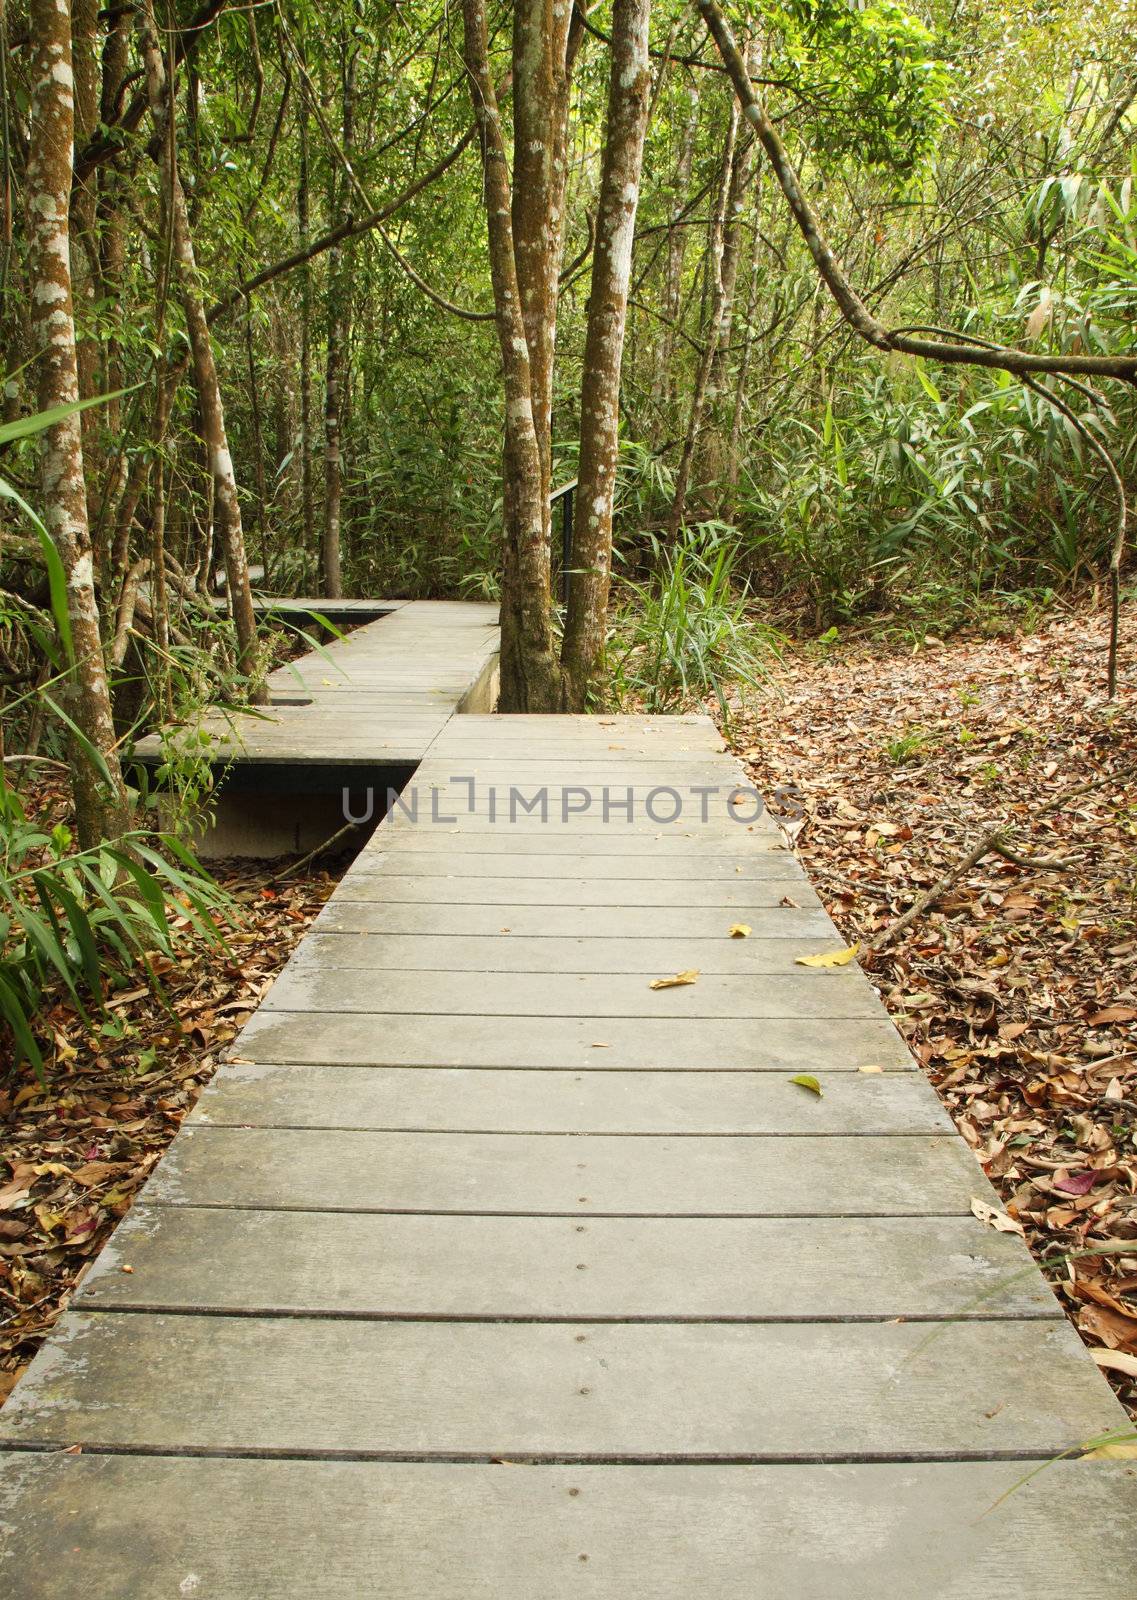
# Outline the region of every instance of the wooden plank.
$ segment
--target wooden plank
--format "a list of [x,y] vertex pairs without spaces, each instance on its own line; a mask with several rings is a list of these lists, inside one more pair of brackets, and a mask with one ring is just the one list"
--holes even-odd
[[487,971],[497,973],[595,973],[656,975],[675,970],[677,962],[688,963],[705,975],[780,975],[817,986],[840,983],[845,973],[800,967],[795,958],[822,946],[816,933],[810,938],[729,938],[725,926],[717,939],[686,938],[681,933],[668,938],[641,938],[527,936],[495,930],[484,935],[431,936],[329,931],[320,923],[301,943],[288,966],[289,973],[315,969],[415,971]]
[[913,1071],[911,1058],[890,1022],[883,1016],[848,1020],[789,1018],[763,1020],[761,1027],[739,1020],[655,1018],[512,1018],[506,1030],[497,1017],[270,1011],[262,1007],[237,1038],[233,1053],[243,1059],[278,1062],[325,1062],[372,1066],[391,1065],[477,1067],[694,1070],[779,1071],[855,1071],[868,1064]]
[[631,860],[643,857],[667,863],[709,863],[721,858],[740,859],[761,852],[785,852],[785,842],[777,827],[704,837],[675,829],[648,831],[622,830],[617,826],[587,834],[552,828],[530,833],[506,827],[455,824],[445,827],[420,827],[401,821],[393,814],[381,821],[364,852],[369,859],[372,852],[399,852],[417,858],[446,851],[457,864],[466,854],[524,857],[544,854],[590,858],[615,856]]
[[322,1066],[232,1063],[224,1066],[206,1088],[188,1120],[220,1125],[438,1131],[558,1132],[568,1133],[925,1134],[950,1133],[953,1127],[934,1090],[918,1072],[907,1071],[876,1074],[818,1071],[821,1099],[805,1091],[790,1093],[783,1075],[770,1073],[493,1070],[410,1067]]
[[[538,1214],[834,1216],[968,1214],[973,1195],[993,1196],[969,1149],[956,1136],[746,1137],[397,1133],[195,1126],[184,1130],[146,1186],[147,1200],[154,1203],[359,1211],[418,1211]],[[785,1093],[806,1093],[788,1082]]]
[[863,975],[854,967],[790,976],[702,975],[694,983],[654,990],[649,985],[675,972],[676,948],[666,966],[650,978],[644,973],[451,971],[374,971],[361,983],[358,969],[346,969],[329,953],[330,966],[290,964],[278,977],[260,1006],[264,1011],[371,1012],[494,1016],[505,1030],[511,1017],[661,1018],[755,1019],[801,1017],[871,1018],[878,1015],[879,999]]
[[493,1465],[53,1455],[0,1457],[0,1508],[19,1509],[0,1563],[0,1579],[19,1600],[59,1600],[63,1595],[159,1600],[192,1594],[231,1600],[518,1600],[616,1600],[622,1597],[703,1595],[708,1600],[877,1600],[1032,1600],[1038,1596],[1113,1595],[1134,1563],[1133,1478],[1123,1463],[1043,1462],[695,1467],[548,1466],[528,1471]]
[[349,872],[336,892],[343,899],[397,901],[410,903],[544,905],[568,904],[601,907],[652,907],[685,911],[693,907],[722,907],[734,910],[764,906],[777,907],[787,895],[801,906],[819,906],[817,896],[791,858],[785,858],[781,875],[758,881],[658,883],[642,880],[614,882],[603,877],[539,880],[505,876],[470,880],[421,878],[414,874],[384,876],[361,872]]
[[0,1414],[0,1439],[39,1444],[196,1450],[428,1455],[486,1460],[524,1458],[801,1460],[1058,1454],[1125,1423],[1125,1415],[1066,1321],[947,1322],[930,1331],[923,1323],[775,1324],[660,1324],[370,1321],[74,1312],[65,1315],[52,1350],[35,1362]]
[[[596,933],[596,909],[571,903],[548,906],[517,905],[439,904],[351,900],[335,895],[328,901],[313,927],[320,932],[336,931],[381,934],[496,937],[507,927],[511,937],[587,938]],[[808,941],[802,948],[838,947],[841,941],[829,919],[820,908],[777,906],[767,907],[752,905],[741,908],[684,908],[680,924],[661,917],[655,908],[621,906],[604,908],[605,937],[623,940],[664,939],[678,951],[685,941],[726,939],[733,922],[749,924],[754,939],[782,938]]]
[[[625,855],[605,854],[598,865],[595,856],[536,852],[519,855],[509,861],[511,878],[588,880],[600,875],[609,881],[654,880],[674,884],[691,883],[764,881],[793,874],[796,862],[787,852],[754,850],[742,855],[718,854],[702,858],[696,855],[660,857],[647,852]],[[420,849],[411,854],[401,849],[388,835],[381,847],[374,845],[361,854],[350,871],[352,881],[370,877],[386,878],[392,876],[500,878],[503,865],[501,852],[485,852],[479,848],[461,847],[452,839],[448,848]]]
[[1061,1307],[1030,1263],[1019,1241],[968,1218],[838,1219],[821,1229],[813,1219],[665,1219],[378,1216],[135,1206],[84,1282],[79,1308],[475,1319],[686,1319],[836,1321],[905,1318],[1062,1317]]
[[[698,849],[737,851],[741,840],[748,849],[755,834],[781,851],[785,844],[765,817],[745,825],[724,816],[704,826],[695,819],[681,818],[674,823],[659,823],[646,816],[639,801],[631,821],[615,807],[615,797],[611,800],[608,821],[604,820],[602,795],[590,812],[562,814],[559,800],[551,800],[543,818],[539,812],[529,816],[517,805],[511,817],[508,794],[498,796],[496,813],[491,815],[487,806],[470,812],[462,795],[454,805],[429,791],[417,791],[412,782],[403,789],[398,805],[408,807],[409,816],[394,810],[381,826],[394,826],[416,836],[437,842],[474,835],[504,839],[581,839],[581,854],[594,853],[594,840],[602,838],[635,846],[657,840],[698,841]],[[536,789],[526,789],[524,799],[537,805]]]

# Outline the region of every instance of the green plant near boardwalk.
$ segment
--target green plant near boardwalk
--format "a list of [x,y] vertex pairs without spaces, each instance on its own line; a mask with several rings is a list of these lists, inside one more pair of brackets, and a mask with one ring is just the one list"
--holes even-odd
[[726,714],[724,684],[756,684],[766,676],[777,648],[778,636],[749,616],[745,590],[734,581],[739,544],[735,530],[720,522],[707,522],[681,530],[673,546],[652,540],[655,574],[648,582],[627,584],[628,601],[615,630],[617,658],[612,669],[620,698],[635,698],[653,713],[714,694]]
[[45,989],[54,985],[84,1017],[102,1009],[110,992],[127,982],[145,981],[160,986],[154,956],[169,957],[187,937],[223,945],[225,923],[232,918],[234,905],[178,840],[137,828],[115,843],[84,850],[74,850],[70,830],[60,825],[48,831],[27,814],[24,802],[0,772],[0,1020],[11,1036],[18,1056],[42,1071],[42,1048],[34,1017]]

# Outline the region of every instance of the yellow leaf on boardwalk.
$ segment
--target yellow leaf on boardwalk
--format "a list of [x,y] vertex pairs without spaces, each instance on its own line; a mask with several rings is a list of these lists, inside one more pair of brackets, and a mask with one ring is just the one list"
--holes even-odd
[[648,985],[651,990],[660,990],[673,987],[690,985],[696,982],[700,975],[699,969],[689,969],[674,975],[654,980]]
[[795,963],[814,968],[823,968],[842,967],[853,961],[859,950],[859,942],[846,948],[797,957]]
[[810,1074],[799,1074],[791,1077],[790,1081],[794,1084],[808,1090],[819,1098],[822,1097],[822,1088],[818,1079]]
[[737,923],[730,926],[729,934],[731,938],[748,938],[753,930],[750,926],[742,923]]

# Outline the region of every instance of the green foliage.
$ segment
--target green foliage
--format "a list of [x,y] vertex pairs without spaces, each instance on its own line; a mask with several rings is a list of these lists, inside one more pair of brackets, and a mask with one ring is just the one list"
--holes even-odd
[[733,529],[711,521],[681,531],[673,547],[652,541],[656,570],[650,582],[624,584],[624,603],[615,627],[618,655],[613,664],[614,683],[620,701],[631,700],[650,712],[666,711],[713,693],[727,715],[724,685],[755,685],[767,676],[778,636],[747,614],[745,593],[735,591],[734,573],[737,557],[737,537]]
[[103,1007],[111,989],[143,979],[157,985],[153,956],[170,956],[188,937],[223,945],[222,923],[232,917],[234,906],[179,841],[136,829],[115,844],[74,851],[69,830],[61,825],[48,831],[28,816],[19,795],[8,785],[0,769],[0,1020],[7,1027],[18,1054],[42,1071],[43,1061],[35,1017],[42,992],[49,984],[61,989],[84,1018]]
[[776,29],[788,65],[788,83],[810,112],[814,151],[826,163],[839,163],[853,156],[862,164],[908,176],[932,154],[943,121],[952,72],[939,54],[933,34],[918,17],[891,0],[776,0],[762,7]]
[[907,729],[901,734],[886,743],[885,754],[894,765],[903,765],[919,759],[927,749],[929,736],[925,729],[917,727]]

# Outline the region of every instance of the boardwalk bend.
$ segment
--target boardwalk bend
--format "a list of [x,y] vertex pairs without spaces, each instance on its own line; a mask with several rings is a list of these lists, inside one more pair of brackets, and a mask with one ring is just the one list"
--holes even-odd
[[[1035,1466],[1127,1422],[1018,1238],[981,1224],[970,1207],[993,1193],[860,972],[802,969],[794,957],[840,941],[775,827],[730,791],[744,779],[704,717],[505,718],[449,714],[484,666],[485,618],[472,608],[406,607],[348,639],[350,691],[303,678],[313,700],[250,739],[254,759],[373,762],[391,743],[416,766],[403,807],[380,825],[247,1029],[0,1416],[0,1592],[24,1600],[39,1596],[488,1600],[707,1596],[717,1600],[1007,1600],[1137,1593],[1134,1463],[1064,1459],[1031,1476]],[[547,792],[548,810],[508,814],[509,789]],[[361,636],[413,625],[393,651]],[[651,981],[689,969],[697,982],[654,990]],[[821,1098],[790,1080],[814,1074]]]

